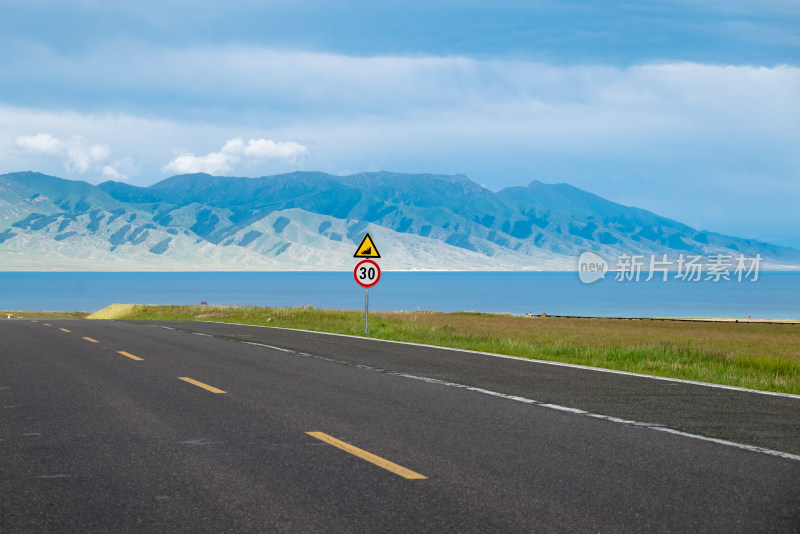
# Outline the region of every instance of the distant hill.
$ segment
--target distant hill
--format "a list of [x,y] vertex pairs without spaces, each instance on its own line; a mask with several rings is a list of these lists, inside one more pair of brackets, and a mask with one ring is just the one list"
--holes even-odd
[[352,254],[366,231],[371,233],[382,255],[381,264],[386,269],[541,270],[575,269],[578,254],[588,249],[612,259],[622,254],[727,254],[765,257],[761,268],[787,268],[800,266],[800,250],[699,230],[641,209],[620,205],[571,186],[537,182],[492,193],[462,175],[406,174],[383,172],[338,176],[317,172],[299,172],[256,178],[222,177],[199,174],[174,176],[146,188],[112,181],[96,185],[29,172],[0,175],[0,270],[347,270],[353,266]]

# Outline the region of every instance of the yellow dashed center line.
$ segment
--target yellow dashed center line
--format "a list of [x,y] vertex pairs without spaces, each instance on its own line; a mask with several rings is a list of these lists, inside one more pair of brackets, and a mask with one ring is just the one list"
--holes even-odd
[[118,353],[131,359],[139,361],[143,361],[143,358],[136,356],[125,351],[118,351]]
[[340,449],[394,473],[407,479],[427,479],[427,477],[387,460],[349,444],[341,441],[333,437],[322,432],[307,432],[307,434]]
[[[359,448],[342,441],[322,432],[307,432],[307,434],[326,443],[407,479],[427,479],[427,477]],[[177,377],[181,380],[199,387],[216,394],[225,394],[226,392],[220,389],[188,377]],[[118,354],[137,361],[143,361],[143,359],[125,351],[117,351]],[[89,337],[83,337],[84,340],[94,343],[99,343],[99,341]],[[69,329],[59,328],[62,332],[71,333]],[[48,323],[41,323],[45,326],[53,326]]]
[[187,377],[178,377],[179,379],[197,386],[207,390],[213,393],[223,394],[227,392],[209,385]]
[[[427,479],[427,477],[364,450],[342,441],[322,432],[307,432],[307,434],[315,438],[389,471],[407,479]],[[177,377],[181,380],[199,387],[216,394],[225,394],[226,392],[220,389],[188,377]],[[117,351],[118,354],[137,361],[143,361],[143,359],[125,351]],[[89,337],[83,337],[84,340],[94,343],[99,343],[99,341]],[[69,329],[59,328],[62,332],[71,333]],[[41,323],[45,326],[53,326],[48,323]]]

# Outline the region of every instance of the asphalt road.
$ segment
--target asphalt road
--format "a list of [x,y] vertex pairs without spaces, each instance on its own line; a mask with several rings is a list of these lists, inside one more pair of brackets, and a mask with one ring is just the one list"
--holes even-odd
[[153,324],[74,320],[0,320],[0,532],[800,532],[800,398],[773,396],[490,357],[485,355],[284,330],[205,323]]

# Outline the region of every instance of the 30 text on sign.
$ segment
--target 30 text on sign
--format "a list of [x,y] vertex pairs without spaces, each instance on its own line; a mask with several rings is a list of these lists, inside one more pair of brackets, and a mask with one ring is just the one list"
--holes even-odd
[[377,284],[381,276],[381,270],[377,263],[368,259],[360,262],[356,265],[353,273],[355,279],[358,284],[365,288],[369,288]]

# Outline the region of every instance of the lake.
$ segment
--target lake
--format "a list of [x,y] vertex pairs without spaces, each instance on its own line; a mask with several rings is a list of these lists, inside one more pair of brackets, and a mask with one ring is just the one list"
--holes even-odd
[[[475,311],[497,313],[593,316],[628,317],[708,317],[800,319],[800,272],[761,272],[757,282],[729,280],[692,282],[670,279],[665,283],[658,277],[650,281],[615,281],[612,274],[592,284],[583,284],[575,272],[384,272],[378,285],[370,289],[370,310],[388,310]],[[356,284],[351,272],[203,272],[179,273],[145,272],[0,272],[0,309],[52,311],[96,311],[114,303],[254,305],[263,306],[312,306],[316,308],[364,309],[364,290]]]

